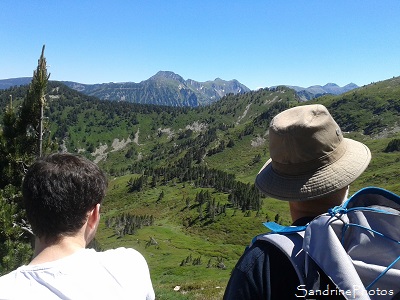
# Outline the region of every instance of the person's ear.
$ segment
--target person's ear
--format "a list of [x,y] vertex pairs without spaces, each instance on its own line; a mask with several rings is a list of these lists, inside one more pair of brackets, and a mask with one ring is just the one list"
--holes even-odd
[[99,203],[89,212],[88,221],[88,226],[93,229],[94,228],[96,228],[99,222],[100,218],[100,205]]

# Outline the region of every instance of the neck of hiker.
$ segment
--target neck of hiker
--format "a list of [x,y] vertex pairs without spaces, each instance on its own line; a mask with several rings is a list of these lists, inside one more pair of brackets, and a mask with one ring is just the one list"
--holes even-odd
[[78,231],[72,234],[62,234],[56,237],[51,238],[47,237],[36,237],[35,242],[35,246],[34,257],[30,263],[30,265],[34,265],[57,260],[70,255],[86,247],[95,236],[98,226],[100,218],[100,204],[97,204],[93,209],[88,212],[86,221]]
[[293,201],[289,202],[291,217],[293,222],[301,218],[306,217],[315,217],[323,213],[325,213],[331,208],[335,206],[341,205],[347,198],[348,194],[349,186],[346,187],[336,192],[323,197],[311,200],[303,201]]
[[71,255],[77,251],[86,248],[86,241],[80,236],[62,236],[57,239],[56,242],[49,242],[48,240],[41,238],[35,238],[35,246],[34,257],[29,265],[35,265],[53,261],[63,258],[67,256]]

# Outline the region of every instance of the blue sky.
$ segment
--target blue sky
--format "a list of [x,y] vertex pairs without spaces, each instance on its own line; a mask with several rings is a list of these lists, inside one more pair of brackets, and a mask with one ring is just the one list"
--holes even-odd
[[353,82],[360,86],[400,75],[400,0],[290,0],[229,0],[192,0],[144,0],[98,1],[0,0],[0,79],[31,76],[41,52],[42,44],[46,45],[45,54],[52,80],[66,80],[85,83],[124,82],[139,82],[147,79],[159,71],[172,71],[187,79],[202,81],[212,80],[217,77],[227,80],[236,79],[252,89],[282,84],[306,87],[334,82],[341,86]]

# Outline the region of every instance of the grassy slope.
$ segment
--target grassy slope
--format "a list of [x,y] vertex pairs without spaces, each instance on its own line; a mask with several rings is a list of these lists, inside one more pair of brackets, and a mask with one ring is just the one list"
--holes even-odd
[[[107,198],[104,204],[102,219],[124,212],[139,215],[153,215],[156,220],[154,226],[142,228],[134,235],[127,235],[122,238],[118,238],[112,229],[106,228],[103,221],[96,238],[104,249],[122,246],[135,248],[145,256],[149,264],[158,299],[175,299],[176,293],[172,293],[174,287],[178,285],[186,292],[188,299],[194,299],[198,294],[199,299],[217,299],[221,297],[232,268],[253,236],[265,231],[262,222],[266,220],[267,214],[270,219],[278,212],[287,211],[280,203],[267,203],[258,217],[254,211],[246,218],[242,212],[227,208],[226,215],[219,215],[213,223],[206,225],[207,220],[199,221],[189,227],[183,226],[183,220],[192,215],[194,220],[198,214],[193,201],[189,211],[183,198],[189,197],[193,199],[199,190],[187,184],[173,184],[166,186],[161,186],[138,193],[128,193],[126,186],[131,174],[111,181]],[[195,265],[180,266],[181,262],[189,256],[194,258],[201,257],[202,265]],[[213,197],[222,202],[227,201],[227,196],[220,193],[213,193]],[[151,236],[158,242],[158,245],[145,247]],[[159,205],[156,201],[162,190],[166,195]],[[219,259],[225,264],[226,270],[215,267]],[[210,259],[212,267],[207,267]],[[284,218],[289,219],[287,213]]]

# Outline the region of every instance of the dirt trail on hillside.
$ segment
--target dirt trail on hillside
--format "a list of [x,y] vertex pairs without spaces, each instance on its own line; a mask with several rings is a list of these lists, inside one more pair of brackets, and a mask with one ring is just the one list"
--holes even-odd
[[242,119],[246,116],[251,105],[251,103],[247,105],[242,115],[243,116],[239,116],[237,122],[236,120],[236,125],[238,125]]

